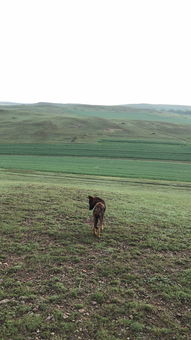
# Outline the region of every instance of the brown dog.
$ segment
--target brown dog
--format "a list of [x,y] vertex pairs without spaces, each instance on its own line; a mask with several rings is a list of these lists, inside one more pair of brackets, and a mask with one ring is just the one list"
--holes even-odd
[[[100,234],[103,229],[103,219],[106,208],[105,202],[101,198],[97,197],[88,196],[89,202],[89,210],[92,210],[93,208],[93,219],[94,221],[93,232],[95,236],[100,237]],[[98,222],[100,222],[99,225],[98,227]]]

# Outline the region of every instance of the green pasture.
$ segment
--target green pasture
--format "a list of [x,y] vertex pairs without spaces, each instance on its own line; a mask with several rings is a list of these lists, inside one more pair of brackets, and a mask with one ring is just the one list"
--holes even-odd
[[191,164],[187,163],[156,161],[133,160],[121,159],[110,159],[87,157],[75,157],[41,156],[33,156],[1,155],[0,162],[0,168],[7,169],[16,169],[28,171],[34,170],[35,171],[43,171],[67,173],[80,174],[85,174],[99,176],[105,176],[118,177],[150,179],[177,181],[183,181],[187,182],[191,181]]

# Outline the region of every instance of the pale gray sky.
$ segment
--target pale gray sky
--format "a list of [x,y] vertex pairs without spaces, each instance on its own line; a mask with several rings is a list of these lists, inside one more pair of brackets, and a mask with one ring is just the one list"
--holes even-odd
[[191,49],[190,44],[191,22],[190,18],[191,10],[191,0],[0,0],[0,101],[33,102],[43,101],[67,103],[112,104],[145,103],[179,104],[191,105],[190,83],[191,79]]

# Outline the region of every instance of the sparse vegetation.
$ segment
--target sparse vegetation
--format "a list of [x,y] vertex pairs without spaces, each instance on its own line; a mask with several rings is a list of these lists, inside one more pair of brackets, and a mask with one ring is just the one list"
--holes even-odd
[[[1,173],[0,211],[1,227],[0,232],[1,244],[0,267],[1,271],[0,312],[2,340],[35,338],[40,339],[76,339],[83,338],[90,339],[189,339],[191,319],[190,308],[191,297],[190,282],[190,206],[189,201],[190,191],[189,186],[174,185],[166,182],[166,186],[155,183],[145,185],[126,181],[125,187],[118,179],[89,178],[90,182],[82,176],[73,177],[51,175],[46,178],[46,174],[19,176],[21,174]],[[91,215],[88,211],[87,196],[91,192],[100,194],[107,202],[107,211],[104,231],[100,240],[93,237],[91,229]]]

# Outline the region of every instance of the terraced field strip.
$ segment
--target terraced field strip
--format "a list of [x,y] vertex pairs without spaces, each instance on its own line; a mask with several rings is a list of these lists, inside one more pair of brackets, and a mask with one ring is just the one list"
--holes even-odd
[[21,155],[35,155],[58,156],[98,157],[109,158],[119,158],[164,160],[187,161],[191,161],[191,144],[182,143],[156,142],[132,140],[133,141],[107,141],[93,144],[91,143],[74,143],[52,144],[0,144],[0,154]]
[[16,169],[28,171],[34,170],[35,171],[43,171],[67,173],[92,175],[101,176],[121,177],[132,178],[140,178],[162,180],[191,182],[191,164],[188,163],[161,161],[129,160],[125,159],[108,159],[92,157],[75,157],[41,156],[2,155],[0,159],[0,168],[7,169]]

